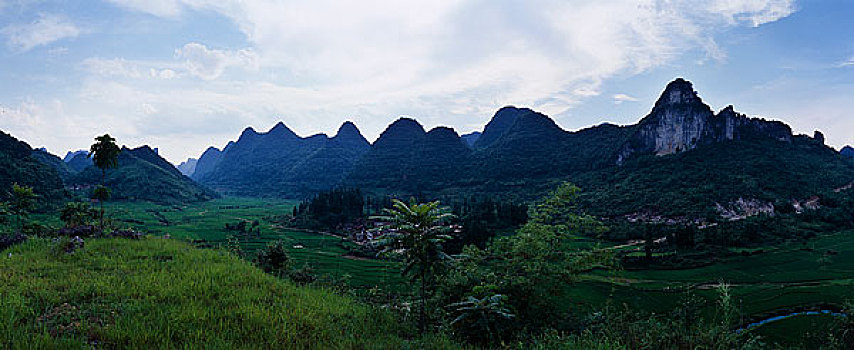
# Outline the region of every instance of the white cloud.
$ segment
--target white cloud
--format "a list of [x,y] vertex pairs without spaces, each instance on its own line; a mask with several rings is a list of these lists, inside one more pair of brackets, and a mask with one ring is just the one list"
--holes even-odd
[[849,67],[854,66],[854,56],[852,56],[845,61],[838,63],[837,66],[839,68]]
[[715,0],[707,3],[711,12],[722,14],[731,22],[749,22],[753,27],[757,27],[763,24],[773,22],[790,15],[796,11],[796,7],[793,0]]
[[[114,121],[124,126],[122,138],[155,143],[172,161],[197,155],[211,143],[221,146],[248,124],[264,130],[280,119],[303,136],[319,131],[334,132],[342,120],[353,119],[370,140],[398,115],[410,114],[429,127],[441,124],[469,128],[481,127],[498,107],[509,104],[533,107],[557,118],[584,100],[600,94],[602,82],[617,76],[629,76],[671,63],[689,53],[723,61],[727,52],[715,42],[716,35],[734,26],[757,26],[783,17],[793,10],[792,1],[768,0],[717,0],[708,3],[684,0],[543,1],[439,0],[419,3],[385,0],[350,2],[318,0],[308,2],[176,0],[146,1],[110,0],[125,8],[172,20],[199,11],[214,11],[232,20],[246,38],[246,48],[210,47],[203,37],[163,55],[162,61],[140,61],[132,59],[89,59],[82,65],[89,73],[74,104],[68,108],[102,122]],[[622,94],[611,96],[617,104],[635,97]]]
[[14,50],[22,52],[28,51],[36,47],[41,46],[48,45],[54,42],[64,39],[77,37],[81,32],[79,28],[62,16],[50,14],[41,14],[38,19],[28,24],[19,24],[9,25],[0,30],[3,35],[7,36],[7,45]]
[[206,80],[210,80],[215,79],[222,75],[226,68],[233,66],[238,66],[250,69],[257,69],[258,65],[258,59],[256,53],[250,49],[245,49],[233,51],[225,50],[209,49],[205,45],[197,43],[189,43],[175,51],[175,57],[183,61],[187,70],[193,75]]
[[634,102],[639,101],[639,99],[635,97],[629,96],[630,95],[619,93],[621,94],[616,94],[612,96],[613,98],[614,104],[620,104],[624,102]]

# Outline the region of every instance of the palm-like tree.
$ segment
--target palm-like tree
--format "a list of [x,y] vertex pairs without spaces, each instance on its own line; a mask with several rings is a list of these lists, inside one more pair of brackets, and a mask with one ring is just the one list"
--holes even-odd
[[504,295],[497,294],[480,298],[469,296],[465,301],[449,305],[459,316],[452,321],[451,325],[463,328],[466,332],[470,332],[475,338],[486,336],[486,340],[489,344],[494,342],[497,329],[499,322],[511,319],[515,317],[505,306],[504,302],[506,298]]
[[413,198],[408,204],[398,200],[393,200],[393,208],[384,210],[384,215],[371,218],[384,223],[382,236],[373,243],[381,249],[381,254],[398,253],[402,255],[404,264],[401,274],[406,275],[419,283],[419,330],[422,334],[425,330],[427,321],[426,312],[426,302],[428,294],[435,285],[435,277],[446,262],[452,259],[443,251],[442,243],[452,238],[449,234],[450,228],[442,224],[454,216],[441,208],[439,201],[421,204],[417,204]]
[[94,138],[96,142],[90,147],[88,157],[93,159],[94,165],[100,169],[102,173],[101,185],[94,193],[94,197],[99,200],[100,208],[100,223],[102,232],[104,228],[104,215],[103,202],[109,198],[109,192],[105,185],[106,171],[109,168],[114,168],[118,167],[118,157],[121,151],[115,142],[116,140],[108,134]]

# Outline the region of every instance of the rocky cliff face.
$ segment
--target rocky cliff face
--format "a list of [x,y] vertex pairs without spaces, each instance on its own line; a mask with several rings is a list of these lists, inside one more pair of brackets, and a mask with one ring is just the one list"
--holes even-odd
[[729,106],[715,115],[710,107],[704,103],[693,89],[692,83],[679,78],[667,85],[651,112],[636,125],[637,131],[620,147],[616,161],[618,165],[635,154],[644,154],[667,155],[693,149],[701,145],[733,140],[746,140],[757,137],[769,137],[780,141],[791,142],[792,134],[791,129],[783,123],[779,122],[747,117],[734,111],[733,107]]
[[180,172],[186,176],[191,176],[195,171],[196,166],[198,162],[198,160],[194,158],[190,158],[185,161],[181,163],[177,166],[177,168]]

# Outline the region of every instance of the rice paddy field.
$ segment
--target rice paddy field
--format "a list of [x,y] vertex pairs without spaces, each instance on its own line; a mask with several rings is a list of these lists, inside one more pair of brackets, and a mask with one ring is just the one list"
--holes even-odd
[[[715,285],[722,283],[730,284],[732,293],[740,306],[741,324],[746,325],[772,317],[805,310],[841,310],[846,302],[854,300],[854,231],[827,233],[809,241],[752,249],[732,255],[719,257],[715,263],[702,267],[670,270],[654,269],[595,271],[583,275],[569,289],[567,303],[579,310],[594,310],[607,304],[626,305],[634,309],[661,314],[671,312],[689,295],[705,300],[708,313],[714,307]],[[355,245],[337,236],[283,228],[272,219],[276,216],[291,212],[295,202],[236,198],[224,198],[202,203],[174,206],[139,203],[113,203],[108,205],[108,212],[119,226],[136,228],[152,236],[168,235],[177,240],[204,240],[206,246],[229,247],[229,236],[249,256],[269,242],[276,240],[285,241],[296,266],[310,265],[316,274],[345,279],[353,287],[360,289],[377,288],[389,291],[406,291],[406,282],[399,276],[399,266],[395,262],[347,256],[348,248]],[[764,337],[766,342],[792,344],[811,343],[817,332],[830,326],[836,321],[833,315],[813,315],[787,318],[746,330]],[[227,223],[234,224],[241,221],[258,222],[259,234],[241,235],[225,229]],[[56,218],[42,217],[39,221],[54,225],[60,224]],[[580,240],[579,246],[604,247],[598,243]]]
[[[399,264],[388,261],[347,256],[348,248],[356,246],[352,243],[337,236],[287,229],[272,220],[276,216],[291,213],[293,208],[299,202],[267,199],[233,198],[223,198],[210,201],[183,205],[163,205],[141,202],[121,202],[107,203],[105,210],[117,227],[132,228],[153,236],[169,236],[173,239],[204,242],[197,242],[199,246],[229,248],[229,238],[238,245],[247,257],[253,257],[256,251],[272,241],[280,240],[285,242],[294,267],[310,266],[317,275],[337,279],[345,278],[352,287],[363,289],[372,288],[397,291],[405,290],[404,282],[399,273]],[[243,234],[225,229],[227,224],[236,224],[241,221],[258,222],[259,234]],[[41,223],[53,226],[61,226],[57,215],[34,217]]]

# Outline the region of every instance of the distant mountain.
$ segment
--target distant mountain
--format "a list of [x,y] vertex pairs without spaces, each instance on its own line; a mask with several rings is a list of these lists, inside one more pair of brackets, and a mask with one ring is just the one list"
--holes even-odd
[[842,155],[854,158],[854,148],[853,148],[850,146],[845,146],[840,152]]
[[56,170],[61,179],[64,181],[68,180],[76,171],[68,167],[68,165],[61,159],[57,156],[50,153],[44,148],[40,148],[38,149],[34,149],[32,153],[32,157],[44,164],[49,166]]
[[345,186],[351,186],[377,189],[389,193],[413,194],[426,191],[434,192],[450,185],[466,174],[463,166],[470,163],[471,149],[465,144],[457,133],[450,128],[438,127],[426,132],[418,122],[409,118],[401,118],[390,125],[380,136],[361,159],[356,163],[345,182]]
[[[657,155],[666,155],[694,149],[700,145],[718,143],[729,140],[738,140],[765,137],[791,143],[792,132],[789,126],[781,122],[749,118],[737,113],[729,106],[716,115],[700,98],[694,90],[691,83],[680,78],[668,84],[649,115],[642,119],[630,139],[621,147],[616,160],[618,164],[635,154],[642,153],[653,153]],[[823,135],[820,140],[823,144]]]
[[70,169],[74,172],[78,172],[82,171],[88,167],[92,166],[94,164],[92,159],[88,157],[88,151],[83,153],[77,153],[70,159],[66,163]]
[[482,133],[477,131],[471,133],[462,135],[460,136],[461,138],[468,146],[473,147],[474,143],[478,140]]
[[181,163],[177,166],[177,168],[183,175],[187,176],[191,176],[195,171],[198,160],[194,158],[189,158],[188,160]]
[[0,131],[0,202],[9,199],[12,185],[14,183],[33,187],[35,193],[40,196],[41,203],[58,201],[66,197],[61,177],[54,166],[46,164],[54,161],[45,156],[46,152],[34,155],[34,151],[28,144]]
[[563,131],[550,117],[530,109],[508,106],[498,110],[482,132],[459,136],[453,129],[440,127],[427,131],[414,119],[402,118],[391,124],[372,145],[367,142],[352,123],[345,123],[333,139],[321,134],[302,139],[281,123],[264,134],[249,128],[222,150],[210,147],[198,160],[193,178],[223,193],[252,196],[275,196],[297,198],[335,186],[357,187],[367,193],[447,199],[479,194],[523,200],[535,199],[564,181],[571,181],[584,188],[583,203],[592,214],[609,217],[641,213],[688,217],[715,215],[716,208],[741,199],[752,199],[775,205],[785,205],[854,182],[854,163],[848,162],[824,144],[824,135],[817,131],[813,136],[793,135],[790,127],[782,122],[746,117],[729,106],[716,113],[702,101],[690,82],[678,78],[667,85],[650,112],[635,125],[619,126],[606,123],[574,132]]
[[79,150],[71,152],[73,151],[68,151],[63,159],[63,161],[67,163],[71,161],[74,157],[82,154],[83,155],[87,155],[89,151],[85,150]]
[[[114,199],[125,200],[141,200],[162,203],[179,203],[201,201],[208,200],[218,195],[214,192],[201,186],[182,174],[170,163],[161,157],[151,148],[146,146],[133,149],[123,147],[118,160],[119,164],[118,168],[107,170],[106,184],[111,190]],[[73,176],[69,183],[73,187],[86,189],[100,184],[101,178],[101,170],[93,166],[89,166],[79,173]]]
[[854,180],[854,166],[849,162],[842,162],[833,150],[823,144],[823,135],[817,133],[812,137],[792,135],[791,130],[785,123],[745,117],[729,106],[716,114],[700,99],[690,82],[678,79],[668,84],[650,113],[637,124],[626,126],[604,124],[575,132],[563,131],[547,116],[526,108],[504,107],[498,111],[475,142],[471,152],[442,147],[427,151],[430,142],[425,142],[424,130],[413,120],[399,120],[390,126],[355,166],[345,182],[349,186],[358,187],[369,193],[387,193],[402,196],[417,194],[443,198],[477,193],[524,199],[536,198],[563,181],[572,181],[583,187],[585,205],[596,215],[615,216],[647,211],[668,215],[700,216],[713,214],[717,204],[748,198],[769,202],[787,203],[847,184]]
[[298,198],[333,186],[339,183],[352,166],[370,146],[353,123],[347,122],[342,125],[335,136],[331,138],[323,134],[301,138],[280,122],[266,133],[259,133],[251,128],[245,129],[237,141],[229,144],[221,151],[215,148],[210,148],[199,158],[193,178],[206,185],[223,193],[246,196],[281,196]]

